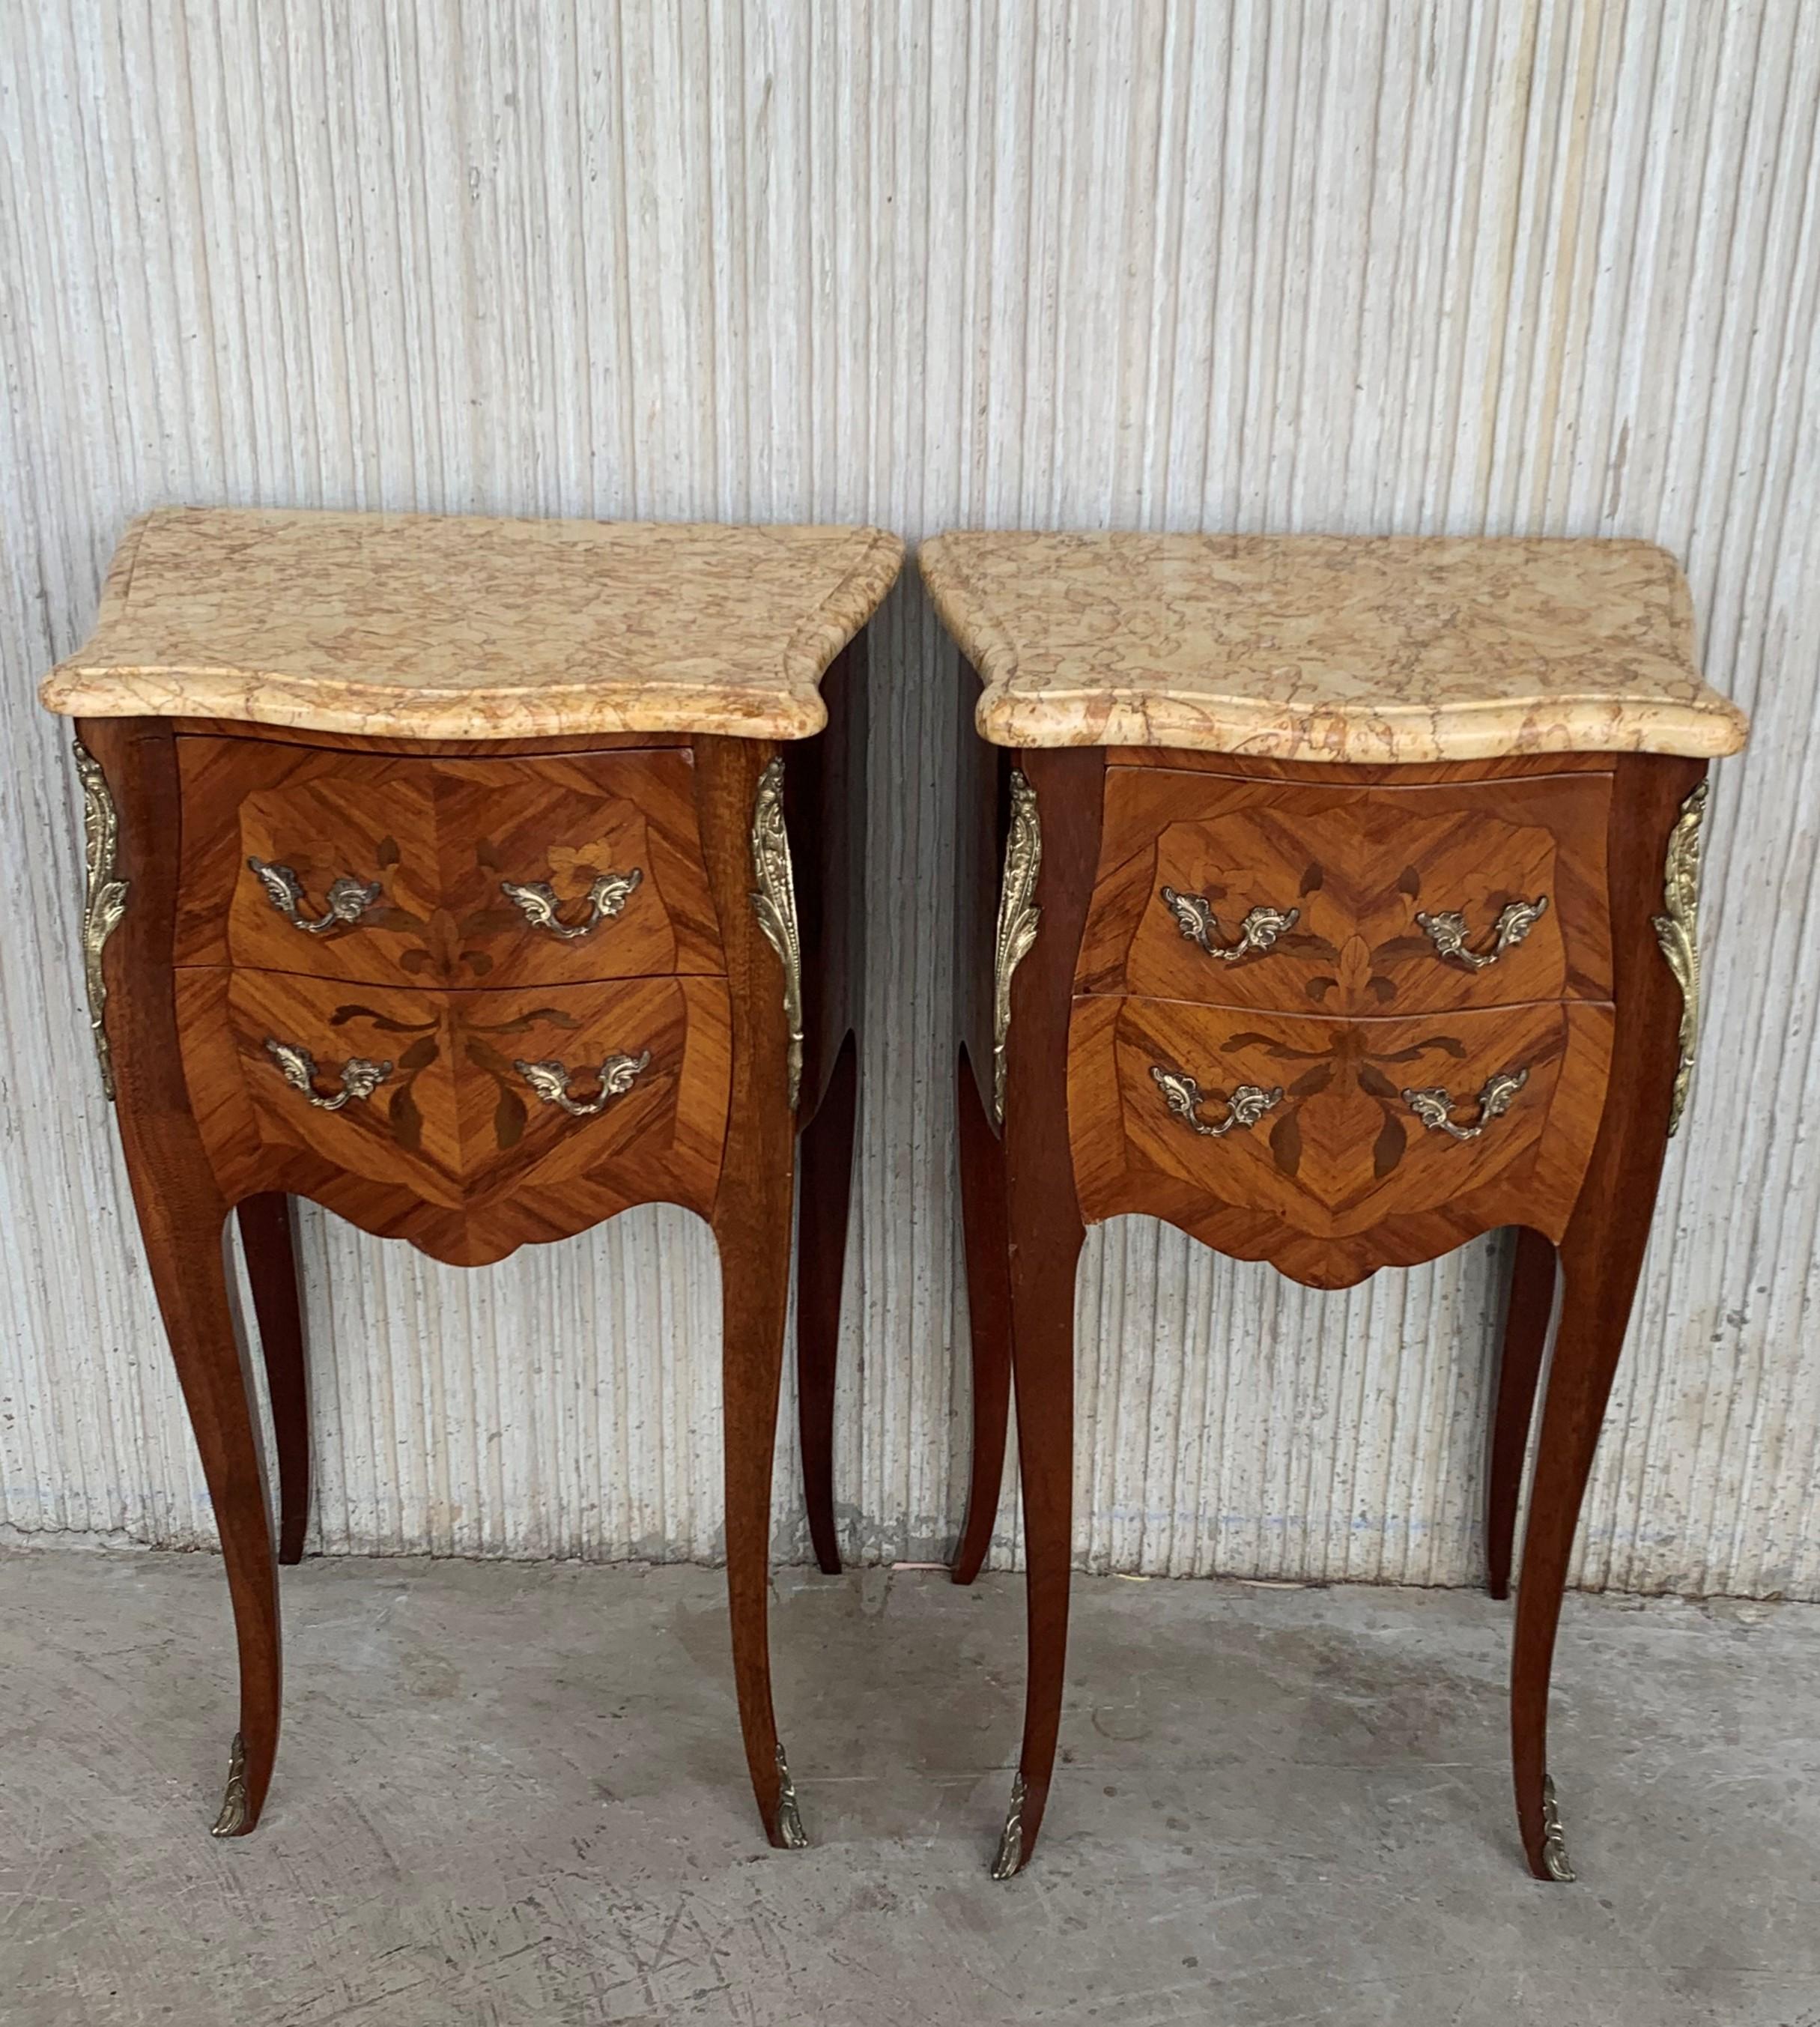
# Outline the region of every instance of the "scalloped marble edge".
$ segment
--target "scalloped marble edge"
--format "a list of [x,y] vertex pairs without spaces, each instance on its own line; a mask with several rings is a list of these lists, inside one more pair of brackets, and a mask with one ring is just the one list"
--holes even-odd
[[1235,696],[1187,700],[1108,681],[1087,689],[1050,687],[1022,697],[1012,693],[1019,670],[1017,648],[967,573],[954,541],[944,535],[921,544],[915,561],[939,615],[983,685],[974,718],[979,735],[1006,748],[1135,747],[1214,751],[1283,760],[1356,764],[1416,764],[1550,752],[1645,751],[1699,759],[1720,759],[1744,750],[1750,722],[1741,707],[1711,689],[1711,705],[1598,692],[1582,697],[1556,693],[1527,700],[1511,696],[1437,707],[1414,703],[1368,711],[1356,704],[1326,712]]
[[[780,652],[777,691],[755,698],[750,684],[667,681],[642,685],[615,677],[593,681],[441,688],[286,675],[229,666],[87,664],[81,651],[57,664],[39,685],[40,703],[60,716],[102,718],[164,716],[266,724],[285,729],[378,737],[479,740],[596,733],[694,733],[791,741],[817,735],[828,722],[818,685],[829,666],[875,614],[901,570],[905,544],[890,531],[857,524],[847,532],[868,538],[851,570],[791,633]],[[95,626],[127,596],[142,534],[161,510],[151,510],[128,523],[104,579]],[[644,523],[655,530],[671,525],[707,527],[715,523]]]

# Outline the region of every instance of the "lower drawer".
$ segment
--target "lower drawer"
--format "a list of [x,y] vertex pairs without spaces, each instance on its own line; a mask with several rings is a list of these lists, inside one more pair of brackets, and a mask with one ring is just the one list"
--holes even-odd
[[1385,1265],[1408,1265],[1437,1256],[1483,1230],[1520,1223],[1558,1239],[1578,1194],[1596,1136],[1610,1069],[1612,1010],[1604,1004],[1550,1002],[1409,1020],[1335,1020],[1264,1015],[1169,1000],[1084,996],[1075,1000],[1069,1036],[1069,1099],[1072,1150],[1083,1213],[1090,1221],[1134,1212],[1162,1217],[1236,1257],[1269,1260],[1294,1278],[1318,1287],[1348,1286]]
[[434,993],[356,987],[292,973],[220,969],[178,971],[175,984],[186,1077],[200,1129],[222,1186],[231,1197],[282,1189],[319,1201],[368,1231],[408,1239],[439,1260],[471,1265],[499,1259],[524,1243],[568,1237],[640,1201],[672,1201],[707,1216],[718,1176],[729,1104],[731,1017],[725,980],[711,977],[640,979],[592,986]]

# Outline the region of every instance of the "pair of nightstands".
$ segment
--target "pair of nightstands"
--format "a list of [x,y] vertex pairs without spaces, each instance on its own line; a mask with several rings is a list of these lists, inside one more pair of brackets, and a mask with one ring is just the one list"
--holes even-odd
[[[765,1613],[769,1509],[797,1150],[800,1419],[812,1539],[832,1570],[832,1373],[854,1129],[865,680],[858,633],[896,574],[900,545],[881,533],[175,511],[135,524],[110,574],[94,638],[46,683],[46,702],[77,718],[89,823],[85,943],[91,1010],[159,1295],[220,1526],[240,1641],[242,1718],[219,1833],[251,1829],[270,1781],[279,1713],[276,1560],[297,1560],[308,1507],[308,1438],[288,1198],[302,1195],[452,1263],[476,1265],[659,1198],[710,1220],[724,1262],[726,1532],[736,1677],[749,1769],[770,1841],[803,1841],[771,1704]],[[1139,1211],[1321,1287],[1427,1259],[1501,1224],[1520,1228],[1493,1443],[1489,1529],[1493,1590],[1508,1586],[1518,1491],[1559,1267],[1563,1292],[1525,1545],[1512,1712],[1519,1816],[1533,1870],[1571,1877],[1545,1761],[1547,1682],[1568,1550],[1694,1046],[1694,881],[1706,759],[1742,745],[1742,717],[1699,680],[1685,586],[1661,552],[1631,544],[947,535],[922,552],[936,603],[985,685],[963,743],[960,1140],[973,1346],[975,1458],[956,1578],[970,1581],[986,1550],[1015,1384],[1028,1560],[1030,1675],[1024,1746],[995,1870],[1027,1863],[1044,1811],[1059,1723],[1070,1555],[1074,1268],[1086,1224]],[[247,1250],[279,1454],[277,1538],[218,1242],[232,1206]]]

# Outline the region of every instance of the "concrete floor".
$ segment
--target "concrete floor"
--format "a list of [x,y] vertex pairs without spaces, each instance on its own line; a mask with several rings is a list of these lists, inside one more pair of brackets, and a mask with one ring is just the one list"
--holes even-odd
[[986,1877],[1017,1733],[1022,1608],[1015,1579],[958,1592],[936,1574],[779,1575],[773,1623],[779,1708],[814,1849],[773,1854],[759,1841],[737,1743],[718,1571],[320,1560],[286,1574],[290,1703],[271,1804],[253,1839],[221,1845],[208,1837],[232,1727],[225,1590],[214,1558],[50,1552],[0,1554],[0,2019],[10,2027],[172,2021],[186,2027],[449,2027],[449,2023],[1371,2023],[1625,2027],[1820,2027],[1820,1608],[1571,1600],[1557,1681],[1556,1767],[1579,1885],[1539,1885],[1520,1868],[1509,1808],[1502,1706],[1508,1614],[1467,1593],[1078,1580],[1064,1759],[1035,1866],[1009,1885]]

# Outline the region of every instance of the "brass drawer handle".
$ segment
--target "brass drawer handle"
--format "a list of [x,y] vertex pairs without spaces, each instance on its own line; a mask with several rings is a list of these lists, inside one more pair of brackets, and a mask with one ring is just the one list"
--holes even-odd
[[1466,947],[1469,931],[1463,914],[1453,911],[1418,912],[1415,918],[1417,925],[1427,935],[1440,960],[1456,960],[1475,972],[1495,963],[1506,951],[1522,943],[1549,908],[1548,897],[1544,894],[1532,902],[1514,901],[1503,907],[1493,927],[1492,946],[1479,952]]
[[1403,1089],[1401,1096],[1428,1129],[1441,1131],[1463,1142],[1479,1138],[1490,1122],[1505,1113],[1528,1080],[1529,1072],[1527,1068],[1500,1072],[1490,1077],[1477,1095],[1478,1116],[1475,1123],[1462,1127],[1449,1116],[1456,1104],[1462,1103],[1442,1088]]
[[559,901],[549,883],[501,881],[501,892],[518,906],[532,927],[563,940],[577,940],[590,935],[601,922],[619,916],[632,892],[642,883],[642,870],[635,867],[627,873],[607,873],[596,878],[589,892],[587,918],[575,923],[565,923],[559,918]]
[[1237,942],[1227,946],[1214,940],[1219,932],[1216,915],[1210,901],[1204,895],[1180,893],[1166,884],[1160,891],[1161,898],[1171,910],[1182,936],[1212,958],[1223,962],[1236,962],[1252,952],[1268,953],[1281,935],[1299,921],[1299,908],[1281,910],[1267,905],[1252,908],[1240,923]]
[[599,1091],[593,1100],[579,1100],[570,1095],[570,1086],[575,1077],[587,1073],[571,1071],[558,1060],[515,1061],[514,1066],[544,1102],[554,1104],[574,1117],[594,1117],[603,1112],[613,1100],[625,1094],[651,1062],[648,1049],[635,1057],[618,1054],[608,1056],[597,1068]]
[[327,889],[325,914],[312,919],[303,914],[304,887],[297,873],[286,864],[269,863],[253,856],[245,862],[262,884],[270,903],[297,929],[312,936],[322,936],[353,925],[382,897],[380,884],[366,884],[346,874],[338,877]]
[[1265,1113],[1279,1104],[1284,1093],[1281,1086],[1267,1091],[1250,1084],[1235,1087],[1227,1102],[1225,1118],[1215,1124],[1201,1119],[1198,1110],[1204,1100],[1195,1078],[1154,1065],[1150,1072],[1171,1113],[1183,1119],[1198,1135],[1220,1138],[1235,1128],[1250,1129]]
[[329,1112],[338,1111],[353,1100],[365,1101],[391,1073],[395,1065],[389,1061],[378,1062],[359,1058],[349,1058],[342,1065],[340,1091],[332,1097],[323,1097],[314,1087],[318,1068],[312,1054],[298,1045],[268,1036],[263,1044],[286,1082],[304,1096],[312,1106]]

